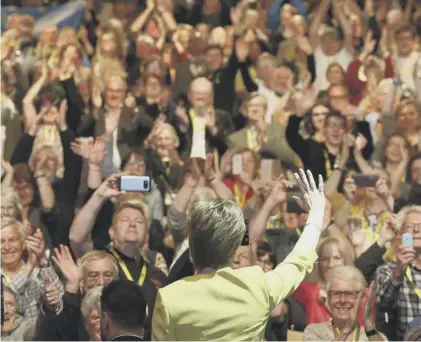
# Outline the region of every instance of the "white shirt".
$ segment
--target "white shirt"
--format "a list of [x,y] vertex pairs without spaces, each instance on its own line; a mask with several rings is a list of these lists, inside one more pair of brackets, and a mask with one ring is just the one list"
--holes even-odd
[[406,57],[399,57],[397,61],[397,65],[400,75],[401,81],[407,85],[411,91],[415,91],[415,85],[414,72],[418,59],[421,58],[421,53],[416,51],[412,51],[411,54]]
[[267,100],[267,109],[265,117],[265,122],[267,123],[271,123],[273,118],[274,113],[277,105],[278,100],[277,96],[274,91],[273,91],[265,86],[263,82],[259,81],[257,82],[258,86],[258,93],[265,97]]
[[315,64],[316,68],[316,77],[314,85],[318,91],[322,91],[327,89],[331,85],[328,81],[326,76],[329,65],[333,63],[339,63],[346,72],[353,58],[346,48],[344,46],[335,56],[326,56],[320,47],[317,47],[314,51]]

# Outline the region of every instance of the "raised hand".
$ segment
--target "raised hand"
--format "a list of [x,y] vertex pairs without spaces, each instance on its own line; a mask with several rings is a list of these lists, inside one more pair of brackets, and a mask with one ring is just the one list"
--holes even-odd
[[81,140],[81,138],[76,138],[74,142],[71,143],[71,148],[73,152],[74,153],[80,156],[84,159],[89,159],[90,154],[93,144],[93,139],[91,136],[92,140],[86,141]]
[[308,88],[294,95],[294,97],[296,109],[296,114],[301,117],[313,107],[316,102],[318,94],[317,90],[313,88]]
[[312,174],[308,169],[307,176],[302,168],[299,172],[294,174],[299,188],[304,198],[304,202],[301,198],[294,196],[294,198],[304,211],[312,211],[319,212],[323,215],[326,202],[323,189],[323,177],[319,174],[319,183],[318,187],[317,187]]
[[125,100],[125,105],[129,108],[134,108],[136,105],[136,100],[134,96],[133,96],[129,91]]
[[100,165],[103,161],[106,155],[107,155],[107,151],[105,149],[105,145],[104,138],[102,137],[97,137],[94,143],[89,150],[89,157],[88,157],[90,165]]
[[367,32],[365,36],[364,43],[363,51],[365,54],[367,56],[372,54],[376,45],[376,41],[373,37],[373,33],[371,30]]
[[52,259],[62,273],[66,281],[65,287],[67,292],[78,293],[81,280],[82,280],[82,265],[79,259],[76,264],[73,259],[70,251],[68,247],[64,245],[60,245],[59,248],[54,248],[54,254],[56,254],[52,256]]
[[286,202],[287,198],[287,189],[292,185],[285,181],[285,177],[282,175],[283,176],[279,177],[275,184],[272,188],[272,190],[268,198],[272,203],[274,205],[278,205],[278,204]]
[[396,219],[396,214],[392,214],[383,224],[379,232],[379,236],[377,240],[377,244],[378,243],[380,247],[382,247],[386,245],[386,243],[391,242],[395,236],[396,232],[396,223],[395,225]]
[[[36,258],[37,262],[38,261],[44,257],[45,249],[45,241],[42,233],[40,229],[38,228],[33,235],[30,235],[26,237],[25,242],[26,248],[29,254],[33,254]],[[36,261],[33,258],[32,261]]]
[[382,179],[380,179],[377,181],[376,188],[377,192],[381,198],[382,198],[385,200],[389,197],[390,193],[390,188],[387,183],[386,180]]
[[100,198],[107,199],[119,196],[125,193],[123,192],[125,191],[120,191],[118,190],[118,186],[119,176],[117,175],[112,175],[100,185],[96,191],[96,193]]
[[404,274],[407,267],[416,257],[416,253],[414,249],[410,246],[406,245],[400,245],[399,248],[396,258],[397,263],[396,264],[395,273],[394,271],[395,276],[402,277]]
[[48,308],[52,311],[54,311],[56,307],[60,304],[61,299],[60,292],[56,285],[52,284],[45,284],[44,287],[44,292],[43,294],[44,300]]

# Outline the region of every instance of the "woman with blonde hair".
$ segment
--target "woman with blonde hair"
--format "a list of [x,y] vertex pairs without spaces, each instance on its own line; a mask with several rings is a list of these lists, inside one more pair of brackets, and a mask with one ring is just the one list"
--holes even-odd
[[318,244],[317,252],[319,259],[318,267],[316,269],[316,281],[312,282],[302,282],[297,289],[292,295],[293,299],[305,306],[307,324],[324,322],[330,319],[329,309],[326,305],[326,300],[327,296],[325,286],[327,273],[335,267],[342,265],[353,265],[354,259],[354,255],[352,249],[345,239],[342,239],[334,237],[327,237]]

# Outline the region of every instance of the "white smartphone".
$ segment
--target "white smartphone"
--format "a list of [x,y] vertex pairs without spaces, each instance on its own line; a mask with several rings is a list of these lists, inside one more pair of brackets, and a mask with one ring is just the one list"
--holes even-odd
[[136,176],[122,175],[119,182],[119,187],[121,191],[136,192],[149,192],[150,190],[151,185],[150,178],[149,176]]
[[241,154],[236,154],[233,156],[232,163],[232,171],[233,175],[241,175],[242,171],[243,171],[242,156]]
[[414,246],[414,244],[412,234],[408,233],[403,233],[401,239],[402,245],[411,247],[412,249]]
[[271,182],[273,179],[273,168],[274,168],[273,164],[273,160],[269,159],[263,159],[261,160],[260,171],[260,176],[262,181],[267,182]]

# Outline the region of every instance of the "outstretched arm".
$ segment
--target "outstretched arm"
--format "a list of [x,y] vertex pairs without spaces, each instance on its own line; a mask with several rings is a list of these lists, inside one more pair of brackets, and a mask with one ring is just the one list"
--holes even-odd
[[[307,170],[307,177],[302,169],[300,169],[300,175],[295,174],[299,188],[304,195],[305,203],[300,199],[296,199],[299,204],[304,208],[305,206],[310,209],[308,219],[303,232],[292,252],[288,255],[286,259],[273,270],[265,274],[266,282],[270,299],[270,310],[272,310],[278,305],[292,292],[296,289],[303,280],[306,274],[312,270],[313,265],[317,258],[316,250],[323,228],[323,223],[325,204],[325,198],[323,188],[323,179],[319,175],[319,186],[317,187],[311,172]],[[284,277],[287,273],[288,277]]]

